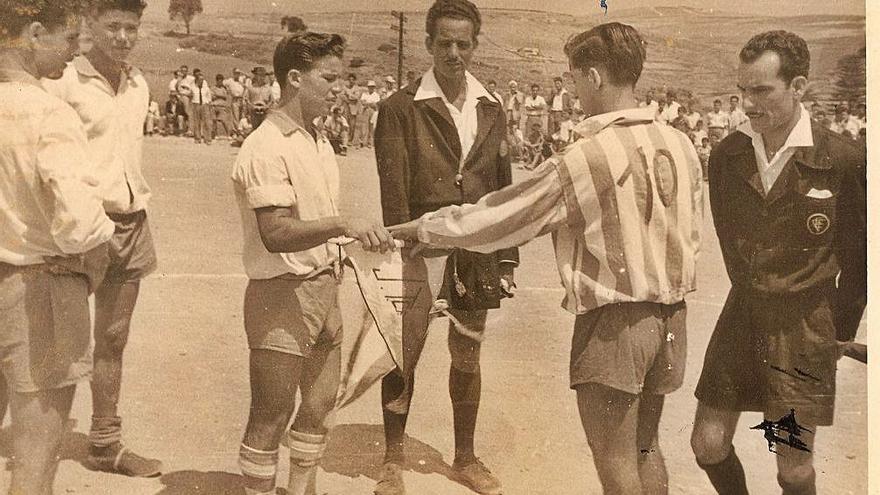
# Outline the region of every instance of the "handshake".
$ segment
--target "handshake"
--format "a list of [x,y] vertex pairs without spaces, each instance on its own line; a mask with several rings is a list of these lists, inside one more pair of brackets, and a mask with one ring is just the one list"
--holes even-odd
[[418,240],[417,232],[420,223],[419,219],[386,228],[382,224],[375,221],[357,217],[346,217],[344,221],[344,235],[359,240],[364,250],[384,253],[388,251],[394,251],[398,248],[395,240],[409,242]]

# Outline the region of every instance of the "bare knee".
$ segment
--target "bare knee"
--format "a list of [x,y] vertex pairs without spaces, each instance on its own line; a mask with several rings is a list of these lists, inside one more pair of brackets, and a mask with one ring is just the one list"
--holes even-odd
[[720,463],[726,459],[729,454],[731,445],[728,434],[723,425],[715,423],[704,422],[704,423],[697,422],[694,427],[691,438],[691,446],[698,463],[708,465]]

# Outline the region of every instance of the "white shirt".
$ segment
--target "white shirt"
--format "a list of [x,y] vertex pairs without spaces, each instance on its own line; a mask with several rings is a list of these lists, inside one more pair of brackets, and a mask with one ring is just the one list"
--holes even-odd
[[848,131],[853,139],[857,138],[860,129],[859,120],[851,116],[847,120],[840,122],[835,118],[831,123],[830,130],[841,135],[844,131]]
[[781,148],[777,151],[773,159],[769,160],[766,154],[763,138],[761,134],[755,132],[752,128],[750,122],[744,123],[737,129],[751,138],[759,171],[764,189],[765,195],[770,191],[778,178],[785,165],[795,152],[798,147],[812,147],[813,143],[811,122],[810,117],[803,105],[800,105],[800,113],[799,120]]
[[643,108],[648,107],[652,108],[654,112],[657,112],[659,108],[659,104],[657,100],[652,100],[650,103],[642,102],[639,105],[640,108]]
[[564,111],[564,95],[568,93],[564,87],[562,90],[554,94],[552,101],[552,111]]
[[740,127],[741,125],[749,120],[747,115],[739,108],[737,108],[730,112],[729,113],[729,128],[730,132],[732,132]]
[[0,262],[16,265],[41,264],[44,257],[83,253],[109,240],[115,229],[114,223],[104,213],[94,178],[87,176],[88,169],[82,166],[88,159],[85,134],[78,116],[67,104],[46,92],[35,78],[26,72],[0,71],[0,154]]
[[694,111],[684,116],[688,122],[690,128],[695,129],[702,116],[699,112]]
[[212,101],[212,92],[209,85],[206,80],[202,80],[201,88],[197,86],[194,82],[193,85],[193,91],[192,100],[191,100],[193,104],[210,104]]
[[670,123],[675,120],[678,116],[678,111],[681,106],[678,102],[673,101],[668,103],[664,110],[664,123]]
[[132,213],[145,209],[151,196],[151,191],[142,173],[143,123],[148,115],[150,90],[140,70],[132,67],[122,74],[118,91],[114,91],[109,83],[84,56],[80,56],[67,66],[60,80],[41,80],[46,90],[68,103],[78,114],[87,133],[89,158],[85,163],[93,168],[92,173],[98,179],[106,211],[112,213]]
[[708,128],[722,128],[727,129],[730,121],[730,117],[728,113],[722,110],[717,112],[711,111],[706,114],[706,123]]
[[526,96],[524,103],[526,114],[528,116],[541,116],[545,114],[546,109],[547,105],[546,101],[543,97],[539,95],[533,98],[530,94],[529,96]]
[[297,219],[311,220],[340,215],[337,208],[339,195],[339,171],[332,146],[320,133],[317,140],[284,113],[274,110],[269,112],[265,121],[245,139],[233,168],[232,179],[243,226],[243,264],[248,277],[252,279],[267,279],[286,274],[292,274],[307,278],[327,269],[339,259],[337,249],[325,243],[310,249],[293,253],[270,253],[262,242],[254,209],[266,207],[287,207],[292,209]]
[[179,80],[177,77],[174,77],[169,83],[168,87],[169,93],[172,92],[176,92]]
[[375,110],[377,104],[381,101],[381,97],[379,93],[375,91],[372,94],[366,91],[361,94],[360,101],[366,105],[371,104],[371,108]]
[[244,94],[245,87],[242,83],[238,81],[233,78],[228,78],[223,83],[229,92],[232,98],[242,98]]
[[424,74],[414,97],[414,101],[426,100],[433,98],[440,98],[448,110],[458,133],[461,147],[461,158],[458,169],[462,167],[475,141],[478,129],[477,106],[481,97],[491,99],[492,97],[480,82],[469,72],[465,71],[466,91],[465,100],[461,111],[448,101],[435,77],[433,67]]
[[271,89],[272,101],[276,102],[280,101],[281,97],[281,89],[280,84],[276,79],[271,85]]

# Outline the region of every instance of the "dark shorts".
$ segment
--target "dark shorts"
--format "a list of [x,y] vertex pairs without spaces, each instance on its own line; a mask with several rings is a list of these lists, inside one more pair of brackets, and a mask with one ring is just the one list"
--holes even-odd
[[127,214],[108,213],[108,217],[116,224],[115,231],[109,243],[110,262],[104,280],[104,284],[122,284],[133,281],[138,281],[156,269],[157,265],[157,258],[149,225],[145,210]]
[[92,368],[90,340],[90,320],[87,279],[80,275],[50,273],[41,265],[21,267],[0,263],[0,369],[10,389],[18,393],[29,393],[66,387],[88,378]]
[[[500,288],[500,266],[497,255],[493,253],[486,254],[457,249],[447,259],[444,274],[443,283],[440,289],[438,298],[447,300],[450,308],[465,311],[477,311],[500,308],[500,302],[502,298]],[[461,294],[456,289],[455,276],[456,271],[465,293]]]
[[308,357],[312,349],[317,346],[333,348],[342,345],[342,320],[339,304],[337,279],[331,274],[324,273],[308,279],[282,276],[270,279],[251,279],[246,287],[244,306],[244,324],[250,349],[261,349]]
[[570,367],[570,385],[572,389],[587,383],[596,383],[632,394],[650,394],[659,395],[671,393],[682,386],[686,362],[686,304],[682,302],[673,305],[645,302],[608,304],[576,317],[572,343]]
[[778,419],[794,408],[799,422],[824,426],[831,425],[833,420],[837,356],[837,346],[828,293],[815,293],[803,296],[776,296],[768,298],[733,289],[727,299],[707,349],[702,372],[695,393],[700,401],[717,409],[764,412],[769,418]]

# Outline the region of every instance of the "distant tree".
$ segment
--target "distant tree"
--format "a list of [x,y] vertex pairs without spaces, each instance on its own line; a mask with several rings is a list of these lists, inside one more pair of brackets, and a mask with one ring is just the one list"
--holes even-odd
[[866,48],[864,47],[857,52],[846,56],[839,60],[835,72],[835,89],[834,93],[837,100],[845,102],[854,102],[865,101],[866,93]]
[[297,32],[306,31],[307,27],[303,20],[299,17],[295,16],[284,16],[281,20],[281,24],[282,28],[286,28],[288,32],[293,33]]
[[170,0],[168,11],[171,20],[182,19],[185,25],[186,33],[188,36],[191,32],[190,25],[195,15],[203,12],[203,9],[201,0]]

